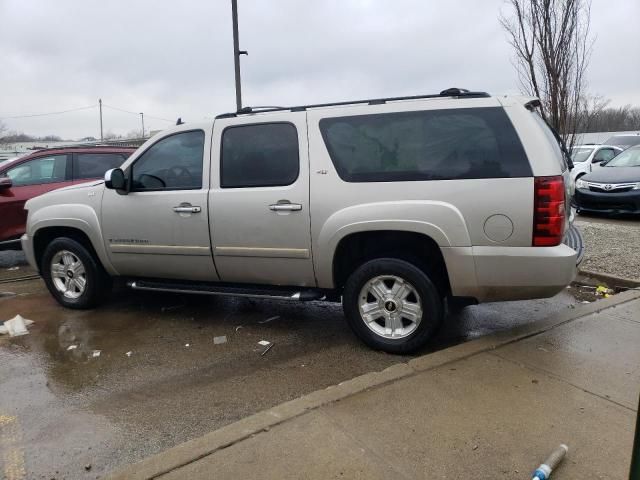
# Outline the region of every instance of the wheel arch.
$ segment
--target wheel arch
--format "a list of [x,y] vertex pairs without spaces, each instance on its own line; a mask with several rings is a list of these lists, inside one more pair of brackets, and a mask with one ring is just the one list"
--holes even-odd
[[[452,247],[471,247],[471,240],[463,215],[454,205],[444,202],[429,200],[407,200],[376,202],[356,205],[334,212],[322,225],[314,236],[314,246],[313,251],[315,272],[318,285],[323,288],[332,289],[340,286],[341,273],[336,276],[336,258],[340,258],[343,242],[353,241],[353,235],[377,239],[379,235],[387,236],[389,232],[395,232],[404,244],[409,244],[416,256],[423,258],[425,253],[432,254],[446,273],[446,266],[443,256],[443,250]],[[448,277],[445,284],[446,290],[450,289]]]
[[368,261],[380,258],[393,258],[408,261],[427,274],[436,285],[442,296],[448,295],[451,291],[450,281],[444,257],[438,243],[432,238],[426,234],[413,231],[401,230],[370,230],[352,233],[343,237],[335,249],[331,265],[332,271],[332,282],[335,288],[340,289],[344,286],[349,276],[361,265]]
[[34,257],[38,267],[46,244],[54,238],[61,236],[68,236],[79,241],[89,249],[107,272],[112,276],[117,274],[110,262],[104,246],[102,231],[97,213],[91,205],[69,203],[61,205],[56,204],[39,208],[29,212],[27,235],[33,239]]

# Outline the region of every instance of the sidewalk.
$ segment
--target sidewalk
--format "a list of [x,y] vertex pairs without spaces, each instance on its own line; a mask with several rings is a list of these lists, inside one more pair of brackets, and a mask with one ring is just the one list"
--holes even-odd
[[402,479],[525,479],[559,443],[569,444],[569,456],[553,475],[554,479],[596,478],[627,479],[640,389],[640,291],[629,291],[599,302],[581,306],[525,328],[482,338],[400,364],[380,372],[368,374],[267,410],[114,473],[112,479],[160,478],[164,479],[255,478],[270,479],[325,478]]

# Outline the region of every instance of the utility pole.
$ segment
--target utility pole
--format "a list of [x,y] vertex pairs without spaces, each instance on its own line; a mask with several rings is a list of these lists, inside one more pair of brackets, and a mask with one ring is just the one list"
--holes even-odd
[[144,116],[143,112],[140,112],[142,128],[142,138],[146,137],[145,136],[144,118]]
[[100,133],[100,141],[103,142],[103,127],[102,108],[102,101],[103,100],[99,99],[99,105]]
[[240,62],[240,55],[248,55],[248,52],[239,50],[238,20],[237,5],[237,0],[231,0],[232,6],[233,37],[234,55],[235,79],[236,99],[237,111],[242,110],[241,87]]

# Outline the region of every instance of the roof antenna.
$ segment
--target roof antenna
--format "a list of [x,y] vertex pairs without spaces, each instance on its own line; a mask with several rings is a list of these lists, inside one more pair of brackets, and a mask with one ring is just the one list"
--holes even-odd
[[183,122],[181,117],[180,116],[177,120],[176,125],[181,125],[185,123]]

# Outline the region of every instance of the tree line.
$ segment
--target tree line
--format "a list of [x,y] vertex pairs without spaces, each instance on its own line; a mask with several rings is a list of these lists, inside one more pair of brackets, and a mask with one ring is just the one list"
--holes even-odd
[[575,122],[576,126],[576,133],[608,132],[629,131],[640,131],[640,107],[634,107],[630,105],[619,107],[607,107],[603,106],[595,109],[586,109],[580,112]]

